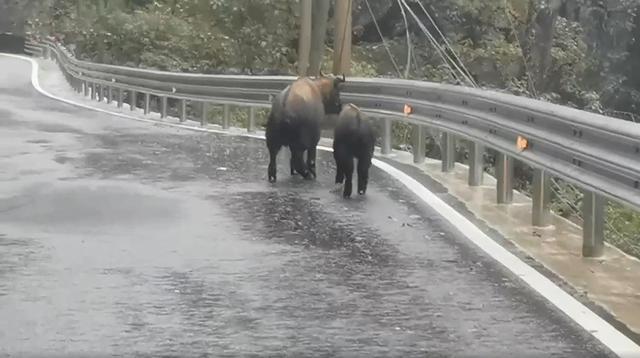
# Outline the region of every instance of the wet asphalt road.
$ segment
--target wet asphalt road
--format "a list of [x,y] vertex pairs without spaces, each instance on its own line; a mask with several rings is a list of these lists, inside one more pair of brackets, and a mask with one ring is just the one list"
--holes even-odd
[[599,357],[609,354],[603,346],[475,248],[395,181],[373,167],[368,196],[347,201],[331,191],[334,167],[330,153],[318,152],[318,180],[310,183],[288,175],[288,151],[280,152],[279,182],[273,186],[266,181],[267,152],[263,141],[164,128],[79,109],[39,96],[28,82],[29,64],[0,57],[0,355],[24,356],[115,355],[184,356],[428,356],[518,356]]

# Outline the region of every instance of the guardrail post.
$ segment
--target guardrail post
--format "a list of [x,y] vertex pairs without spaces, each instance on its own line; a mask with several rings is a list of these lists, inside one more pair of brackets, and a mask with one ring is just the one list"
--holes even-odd
[[424,126],[420,125],[414,125],[413,128],[412,138],[413,140],[413,159],[414,163],[419,164],[424,162],[426,156],[425,152],[426,150],[425,143],[425,139]]
[[123,107],[124,97],[124,88],[119,88],[118,91],[118,102],[117,104],[118,108],[122,108]]
[[441,164],[441,168],[442,172],[449,172],[454,169],[455,161],[455,138],[452,134],[447,132],[443,132],[441,136],[441,157],[442,161]]
[[605,206],[606,200],[601,196],[585,190],[584,192],[582,212],[583,216],[583,240],[582,255],[585,257],[600,257],[604,252],[604,237],[605,215]]
[[168,99],[166,96],[162,96],[161,99],[161,118],[165,118],[167,115],[167,107]]
[[137,93],[135,90],[131,90],[129,91],[130,101],[130,110],[134,112],[137,106]]
[[229,123],[230,121],[230,113],[229,106],[228,104],[224,104],[223,107],[223,123],[222,125],[223,129],[228,129],[230,125]]
[[144,96],[144,114],[147,115],[150,113],[150,93],[145,93]]
[[202,102],[202,109],[200,125],[204,127],[208,124],[208,103],[206,102]]
[[92,100],[96,100],[98,97],[97,89],[97,85],[96,83],[92,83],[91,86],[91,98]]
[[180,99],[180,115],[179,113],[180,122],[185,122],[186,120],[186,99]]
[[99,90],[97,92],[98,96],[97,100],[98,102],[102,102],[102,101],[105,96],[105,89],[104,85],[100,84],[99,86]]
[[478,186],[482,185],[483,181],[484,169],[484,147],[480,144],[476,142],[470,142],[471,144],[469,148],[469,161],[468,184],[470,186]]
[[497,190],[497,204],[510,204],[513,200],[513,159],[504,153],[499,153],[496,159],[496,168]]
[[256,131],[255,126],[255,120],[256,108],[254,107],[249,107],[249,111],[248,124],[247,129],[249,133],[252,133]]
[[383,123],[382,140],[382,144],[381,153],[386,155],[391,153],[392,149],[392,122],[391,118],[386,118],[382,118]]
[[90,87],[88,83],[86,82],[88,81],[83,81],[84,95],[85,97],[90,95],[90,90],[89,86]]
[[550,179],[547,173],[542,169],[534,169],[533,177],[532,198],[532,225],[536,227],[541,227],[548,226],[551,222],[550,199]]
[[111,104],[113,100],[113,90],[112,86],[108,86],[107,89],[107,97],[108,95],[107,102],[109,104]]

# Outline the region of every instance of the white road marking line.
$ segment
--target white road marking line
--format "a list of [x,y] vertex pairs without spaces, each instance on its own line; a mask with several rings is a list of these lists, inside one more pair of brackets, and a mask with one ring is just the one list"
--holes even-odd
[[[517,276],[601,342],[617,355],[623,358],[640,358],[640,347],[634,342],[592,311],[540,273],[511,253],[492,239],[461,214],[410,176],[390,165],[374,158],[371,163],[399,181],[458,229],[465,237]],[[22,56],[10,54],[0,54],[1,55],[28,61],[32,64],[32,71],[31,78],[32,84],[37,91],[46,96],[72,105],[120,117],[144,122],[197,131],[235,135],[261,139],[265,139],[262,135],[248,134],[235,134],[224,131],[156,121],[149,119],[143,119],[86,105],[59,97],[46,92],[39,84],[38,75],[38,64],[34,59]],[[332,147],[318,146],[320,150],[332,152]]]

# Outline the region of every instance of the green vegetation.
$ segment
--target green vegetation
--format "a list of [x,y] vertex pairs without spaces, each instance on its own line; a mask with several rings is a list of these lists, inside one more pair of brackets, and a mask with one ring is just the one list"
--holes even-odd
[[[633,120],[640,109],[640,72],[634,69],[640,61],[640,17],[636,15],[640,7],[636,0],[494,0],[422,0],[460,59],[479,85],[596,112]],[[174,71],[203,72],[295,73],[298,26],[298,1],[291,0],[48,0],[41,2],[29,24],[31,33],[56,34],[75,51],[77,57],[98,62]],[[456,82],[438,54],[407,13],[412,51],[408,52],[404,18],[396,1],[369,0],[398,68],[394,69],[363,1],[354,0],[354,43],[352,67],[354,76],[398,76],[442,82]],[[640,215],[616,205],[609,205],[608,240],[632,254],[640,257]],[[554,211],[579,223],[580,193],[571,186],[558,180],[555,184]],[[401,124],[393,124],[395,147],[411,142],[411,127]],[[528,192],[531,173],[527,167],[517,166],[518,189]],[[415,0],[405,0],[430,30],[434,29]],[[438,141],[431,139],[427,144],[428,156],[439,158]],[[329,34],[323,70],[329,72],[332,38]],[[465,142],[458,143],[458,160],[465,162]],[[246,122],[246,113],[238,110],[233,121]],[[486,159],[491,163],[493,155],[489,154]]]

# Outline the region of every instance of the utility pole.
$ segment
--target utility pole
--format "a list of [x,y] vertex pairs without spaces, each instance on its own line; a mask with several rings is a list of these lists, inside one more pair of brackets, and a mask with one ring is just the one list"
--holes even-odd
[[300,31],[298,55],[298,76],[305,76],[309,66],[309,58],[311,46],[312,15],[312,0],[300,0]]
[[351,56],[352,12],[352,0],[336,0],[335,5],[334,47],[333,72],[336,76],[342,74],[349,75],[350,73]]
[[330,0],[313,0],[312,20],[311,41],[311,48],[309,62],[309,67],[307,71],[307,76],[318,76],[322,65],[325,51],[325,42],[326,38],[328,17],[330,5]]

